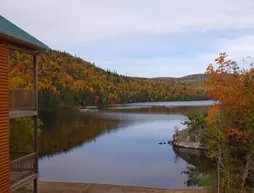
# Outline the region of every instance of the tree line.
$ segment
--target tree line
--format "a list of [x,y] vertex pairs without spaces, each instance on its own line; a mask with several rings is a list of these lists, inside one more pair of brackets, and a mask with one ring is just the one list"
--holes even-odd
[[[95,64],[86,61],[78,57],[75,57],[67,53],[53,50],[50,50],[39,57],[39,65],[38,69],[39,79],[39,104],[41,108],[53,108],[63,106],[106,105],[120,103],[142,102],[155,101],[188,100],[200,100],[209,99],[208,93],[206,88],[200,84],[196,85],[190,84],[186,81],[176,81],[169,79],[156,79],[129,77],[96,67]],[[11,88],[32,88],[33,77],[32,74],[32,56],[16,51],[10,51],[9,56],[9,84]]]

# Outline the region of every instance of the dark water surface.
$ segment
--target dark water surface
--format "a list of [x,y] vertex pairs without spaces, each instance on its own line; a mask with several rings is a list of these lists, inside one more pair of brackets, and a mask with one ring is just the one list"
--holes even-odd
[[[203,102],[196,102],[185,102],[183,105],[178,102],[170,102],[170,107],[164,104],[153,103],[135,104],[132,106],[128,104],[128,108],[120,108],[119,106],[103,112],[78,112],[67,109],[63,109],[56,111],[44,112],[40,112],[40,117],[44,123],[40,137],[40,157],[39,164],[40,180],[45,181],[73,182],[96,183],[128,185],[167,188],[174,188],[198,186],[204,184],[206,179],[210,176],[211,171],[211,164],[202,153],[193,151],[178,150],[174,150],[168,144],[159,146],[158,142],[166,142],[172,138],[175,128],[183,129],[183,125],[180,123],[187,119],[183,114],[189,111],[201,111],[207,108],[203,105],[210,105],[211,101]],[[142,106],[143,104],[146,108],[133,108],[133,106]]]

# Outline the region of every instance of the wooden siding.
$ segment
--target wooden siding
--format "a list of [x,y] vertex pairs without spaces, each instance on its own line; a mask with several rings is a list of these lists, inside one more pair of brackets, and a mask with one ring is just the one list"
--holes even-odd
[[9,151],[9,97],[8,76],[8,45],[6,44],[0,43],[0,97],[0,192],[3,193],[9,193],[10,191],[10,170]]

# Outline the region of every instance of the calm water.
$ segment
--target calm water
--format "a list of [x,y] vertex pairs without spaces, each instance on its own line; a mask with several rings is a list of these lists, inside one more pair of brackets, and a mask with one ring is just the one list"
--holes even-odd
[[[201,181],[205,178],[210,175],[211,165],[204,155],[198,152],[193,152],[182,150],[174,150],[168,144],[159,146],[158,142],[166,142],[172,138],[175,128],[183,129],[182,121],[186,120],[184,113],[188,111],[201,111],[207,108],[202,105],[210,105],[212,101],[200,102],[192,102],[148,103],[128,104],[129,108],[121,107],[113,108],[103,112],[89,112],[91,113],[80,112],[63,109],[51,112],[41,112],[40,117],[44,123],[40,137],[40,155],[41,157],[39,162],[40,180],[46,181],[76,182],[114,184],[144,186],[165,188],[190,187],[201,185]],[[145,106],[145,108],[138,108],[141,106]],[[198,179],[202,175],[202,180]]]

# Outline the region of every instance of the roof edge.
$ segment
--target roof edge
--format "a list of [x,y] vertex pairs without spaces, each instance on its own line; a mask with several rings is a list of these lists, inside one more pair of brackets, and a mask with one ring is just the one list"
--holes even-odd
[[8,31],[2,30],[0,28],[0,34],[3,34],[4,36],[8,36],[10,37],[18,40],[21,41],[28,43],[29,45],[37,47],[43,50],[48,50],[49,48],[49,47],[41,42],[41,45],[37,43],[31,41],[22,37],[18,36],[16,36],[7,32]]

